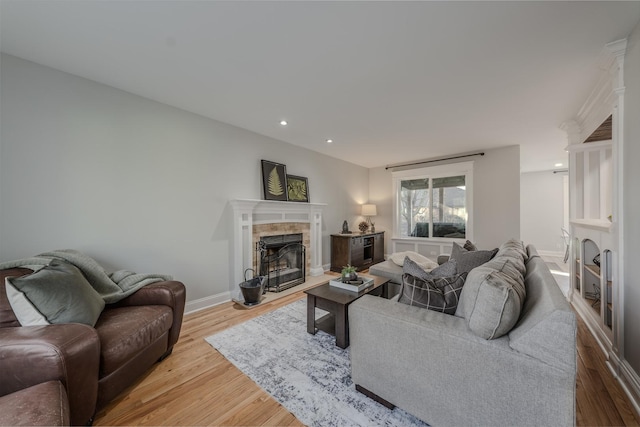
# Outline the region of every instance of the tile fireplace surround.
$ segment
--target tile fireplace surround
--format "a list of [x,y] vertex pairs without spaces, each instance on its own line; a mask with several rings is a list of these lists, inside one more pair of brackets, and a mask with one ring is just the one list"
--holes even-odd
[[244,270],[254,266],[253,259],[255,250],[254,235],[256,229],[270,229],[269,234],[281,234],[276,232],[281,225],[283,234],[290,233],[291,223],[300,223],[305,230],[308,226],[309,241],[305,243],[308,260],[308,275],[313,276],[319,276],[324,274],[322,263],[322,209],[327,204],[270,201],[247,199],[230,200],[233,211],[234,242],[233,251],[233,260],[234,266],[232,280],[228,287],[233,295],[238,292],[238,284],[244,280]]

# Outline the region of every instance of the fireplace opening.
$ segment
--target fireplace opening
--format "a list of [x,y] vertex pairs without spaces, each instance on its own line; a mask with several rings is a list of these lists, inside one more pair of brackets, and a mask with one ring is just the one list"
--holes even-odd
[[270,236],[263,236],[256,244],[256,263],[258,264],[256,270],[262,276],[267,276],[266,289],[272,292],[279,292],[285,290],[302,283],[305,281],[306,255],[306,250],[303,244],[303,234],[301,233]]

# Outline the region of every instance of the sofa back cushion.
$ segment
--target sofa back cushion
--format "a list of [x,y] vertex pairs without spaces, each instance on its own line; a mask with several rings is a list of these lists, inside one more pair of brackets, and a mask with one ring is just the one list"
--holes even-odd
[[532,246],[528,246],[527,272],[525,278],[525,284],[527,296],[519,321],[509,334],[511,348],[544,361],[551,365],[570,370],[574,370],[576,361],[576,337],[577,325],[575,315],[556,283],[548,267]]
[[526,293],[523,277],[513,265],[513,261],[506,257],[496,259],[496,263],[501,262],[503,267],[497,269],[485,266],[475,268],[469,274],[462,291],[456,315],[466,319],[469,327],[476,335],[486,339],[495,339],[507,334],[518,321]]

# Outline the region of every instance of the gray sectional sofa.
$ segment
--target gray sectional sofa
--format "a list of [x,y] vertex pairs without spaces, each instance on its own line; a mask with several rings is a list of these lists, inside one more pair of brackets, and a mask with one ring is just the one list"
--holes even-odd
[[[576,318],[545,263],[532,246],[514,251],[512,241],[506,243],[489,263],[471,270],[466,280],[455,316],[366,295],[350,305],[349,314],[351,349],[352,378],[358,389],[403,409],[432,425],[489,425],[493,426],[546,425],[575,425],[576,355]],[[500,279],[517,285],[511,286],[496,284]],[[517,300],[523,298],[519,286],[525,289],[524,303]],[[510,322],[502,317],[517,316]]]

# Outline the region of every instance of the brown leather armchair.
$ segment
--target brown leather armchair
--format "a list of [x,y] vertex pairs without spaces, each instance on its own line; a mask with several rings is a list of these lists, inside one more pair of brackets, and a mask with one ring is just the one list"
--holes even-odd
[[146,286],[116,304],[107,304],[94,328],[80,324],[65,324],[41,326],[21,326],[14,314],[6,296],[5,277],[14,277],[31,273],[30,269],[17,268],[0,271],[0,397],[45,381],[59,380],[65,387],[69,402],[71,424],[77,425],[90,424],[95,413],[130,385],[156,362],[168,356],[178,339],[181,327],[186,297],[185,288],[181,282],[173,281],[158,282]]

